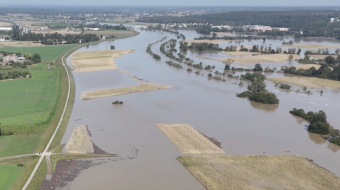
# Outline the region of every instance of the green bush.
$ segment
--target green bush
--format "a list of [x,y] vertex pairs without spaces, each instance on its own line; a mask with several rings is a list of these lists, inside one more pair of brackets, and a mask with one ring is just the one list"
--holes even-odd
[[252,95],[253,94],[249,91],[245,91],[239,94],[237,94],[237,97],[248,97]]
[[278,99],[274,93],[267,92],[261,91],[263,92],[258,92],[252,93],[249,97],[250,100],[256,102],[268,104],[278,104],[279,102],[279,100]]
[[329,125],[325,122],[321,121],[318,121],[310,123],[309,128],[308,126],[308,131],[314,133],[325,135],[329,134],[330,130]]

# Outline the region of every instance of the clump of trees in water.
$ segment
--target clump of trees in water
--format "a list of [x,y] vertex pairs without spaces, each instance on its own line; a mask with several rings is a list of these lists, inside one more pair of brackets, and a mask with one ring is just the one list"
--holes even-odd
[[280,84],[279,87],[281,89],[286,89],[287,90],[291,89],[291,85],[287,84]]
[[297,109],[295,108],[288,113],[290,113],[296,116],[298,116],[310,122],[308,129],[309,132],[323,135],[327,135],[327,139],[331,142],[335,144],[340,145],[340,134],[338,129],[335,129],[328,123],[326,114],[325,112],[321,110],[318,112],[314,112],[310,111],[306,113],[303,109]]
[[198,43],[192,42],[194,43],[190,43],[192,44],[188,46],[189,49],[193,49],[197,51],[215,50],[220,50],[219,46],[218,44],[208,43]]
[[251,101],[268,104],[277,104],[280,102],[279,101],[275,94],[267,91],[266,88],[264,81],[266,77],[260,73],[246,73],[245,75],[241,75],[241,79],[245,80],[249,80],[253,82],[247,86],[248,91],[243,92],[237,95],[237,97],[248,97]]
[[314,67],[312,67],[308,69],[304,69],[300,68],[301,69],[296,69],[296,67],[291,67],[284,69],[284,73],[288,73],[293,74],[307,76],[314,77],[323,78],[327,79],[340,81],[340,66],[333,67],[333,70],[331,70],[327,64],[322,64],[319,69],[317,69]]
[[117,100],[111,103],[114,105],[123,105],[123,101],[119,101]]

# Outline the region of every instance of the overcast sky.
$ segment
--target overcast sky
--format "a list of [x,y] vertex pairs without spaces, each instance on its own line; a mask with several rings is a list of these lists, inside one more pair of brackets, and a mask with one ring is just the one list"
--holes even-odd
[[67,5],[92,5],[101,6],[105,5],[114,6],[160,6],[340,6],[340,0],[203,0],[141,0],[28,0],[12,0],[10,1],[6,1],[6,3],[25,5],[33,4],[48,5],[60,5],[58,6]]

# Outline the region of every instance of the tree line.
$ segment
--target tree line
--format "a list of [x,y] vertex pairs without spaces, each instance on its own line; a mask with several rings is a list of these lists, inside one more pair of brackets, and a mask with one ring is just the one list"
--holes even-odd
[[101,39],[95,34],[69,34],[63,35],[56,32],[55,33],[39,34],[34,33],[30,32],[26,33],[22,33],[22,30],[17,26],[13,26],[13,31],[12,38],[13,40],[24,41],[40,41],[41,44],[49,45],[64,44],[62,43],[67,44],[82,43],[86,43],[91,42],[98,41]]

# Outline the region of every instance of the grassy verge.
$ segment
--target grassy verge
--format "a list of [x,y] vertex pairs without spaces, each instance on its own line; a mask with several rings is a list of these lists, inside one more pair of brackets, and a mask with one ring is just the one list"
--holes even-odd
[[47,172],[47,163],[46,158],[44,158],[35,174],[27,188],[29,190],[34,190],[39,189],[39,188],[46,176]]
[[[0,165],[5,165],[10,164],[15,165],[20,164],[24,164],[24,167],[21,173],[17,179],[12,187],[12,190],[19,190],[21,189],[31,173],[31,172],[35,166],[39,158],[38,156],[25,156],[25,157],[6,159],[0,160]],[[6,184],[9,185],[10,183],[6,181]]]

